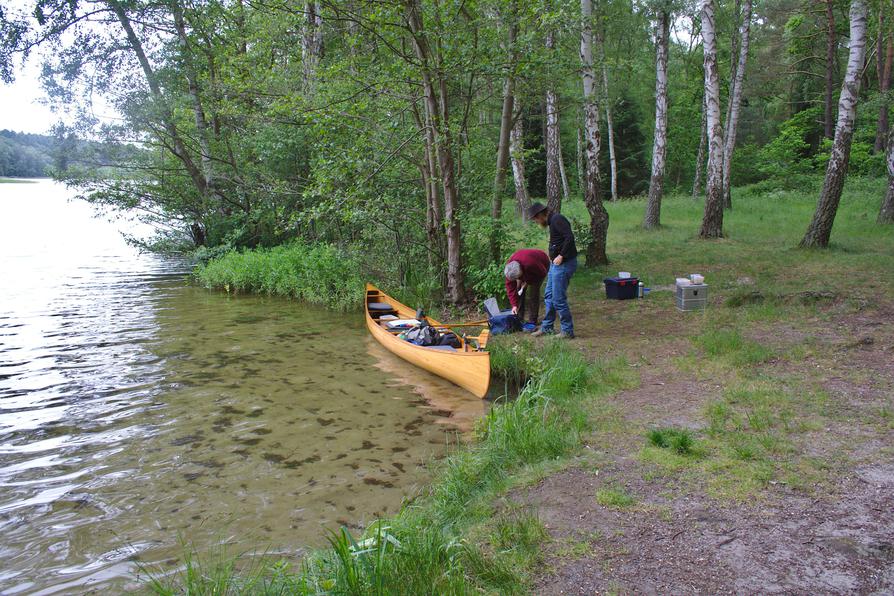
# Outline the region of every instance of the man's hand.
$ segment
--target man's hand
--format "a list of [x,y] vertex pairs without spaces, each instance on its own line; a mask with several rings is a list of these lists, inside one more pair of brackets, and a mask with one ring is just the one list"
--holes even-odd
[[517,315],[518,313],[518,307],[513,306],[511,310],[513,315]]
[[563,257],[562,255],[558,255],[554,260],[553,258],[553,264],[557,265],[558,266],[562,264],[563,262]]

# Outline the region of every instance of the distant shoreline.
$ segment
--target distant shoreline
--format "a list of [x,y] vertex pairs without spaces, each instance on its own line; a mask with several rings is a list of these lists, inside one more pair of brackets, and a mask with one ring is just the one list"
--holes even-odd
[[14,178],[0,177],[0,184],[5,183],[35,183],[41,180],[50,180],[53,178],[47,177],[21,178]]

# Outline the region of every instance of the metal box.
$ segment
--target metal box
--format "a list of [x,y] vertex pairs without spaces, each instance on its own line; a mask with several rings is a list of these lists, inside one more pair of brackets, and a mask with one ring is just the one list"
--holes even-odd
[[708,284],[696,284],[698,285],[680,286],[676,287],[675,301],[677,309],[681,311],[686,311],[701,310],[706,308],[708,295]]

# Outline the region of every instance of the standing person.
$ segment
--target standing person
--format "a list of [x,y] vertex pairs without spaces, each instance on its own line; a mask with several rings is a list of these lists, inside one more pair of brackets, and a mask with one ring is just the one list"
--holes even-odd
[[567,300],[567,288],[577,268],[577,251],[574,237],[569,220],[561,214],[548,212],[547,207],[538,202],[530,206],[529,217],[543,227],[548,227],[550,232],[549,245],[549,256],[551,263],[548,273],[544,298],[546,311],[540,328],[531,335],[538,336],[552,333],[557,314],[560,320],[561,331],[557,337],[571,339],[575,338],[572,315]]
[[504,269],[506,292],[514,314],[524,321],[527,313],[529,323],[536,326],[538,322],[541,286],[550,266],[550,259],[544,251],[537,249],[521,249],[511,255]]

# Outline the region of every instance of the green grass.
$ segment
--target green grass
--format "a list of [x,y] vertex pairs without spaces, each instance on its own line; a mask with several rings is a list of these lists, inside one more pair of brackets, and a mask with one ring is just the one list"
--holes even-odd
[[[894,279],[889,273],[894,262],[894,244],[890,227],[874,224],[884,192],[886,180],[849,177],[847,181],[833,230],[831,247],[827,250],[803,250],[797,248],[812,216],[819,195],[793,191],[754,194],[749,187],[733,189],[733,209],[724,213],[725,238],[715,241],[704,241],[696,238],[704,205],[686,196],[668,196],[662,202],[662,228],[652,232],[642,231],[641,224],[645,203],[641,200],[606,203],[610,218],[609,237],[607,251],[612,264],[590,272],[581,269],[571,287],[581,286],[583,277],[590,287],[596,287],[603,276],[623,270],[639,275],[648,287],[673,286],[674,278],[691,273],[702,273],[710,287],[709,298],[756,291],[766,296],[787,298],[809,290],[817,294],[844,294],[870,297],[894,290]],[[581,221],[589,221],[582,201],[570,201],[562,212]],[[846,290],[842,282],[846,275]]]
[[685,429],[669,428],[661,428],[650,430],[647,436],[649,443],[653,446],[664,449],[668,449],[682,456],[689,456],[697,454],[696,441],[691,431]]
[[334,309],[347,309],[362,304],[364,285],[357,260],[329,245],[312,245],[294,243],[273,248],[230,252],[197,267],[195,275],[205,287],[235,292],[251,292],[292,297],[308,302],[322,304]]
[[603,507],[619,509],[628,508],[636,504],[636,498],[628,493],[621,487],[605,487],[596,491],[595,498],[596,502]]

